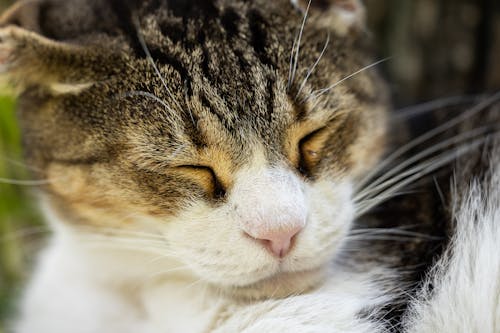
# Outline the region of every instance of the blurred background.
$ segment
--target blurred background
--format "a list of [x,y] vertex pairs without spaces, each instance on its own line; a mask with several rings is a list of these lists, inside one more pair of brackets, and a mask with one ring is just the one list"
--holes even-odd
[[[396,109],[427,101],[455,96],[464,96],[500,91],[500,1],[496,0],[366,0],[369,18],[369,26],[373,34],[374,43],[380,58],[392,57],[380,67],[390,84]],[[22,154],[20,146],[20,134],[16,126],[15,101],[8,87],[0,81],[0,333],[5,333],[2,323],[12,316],[14,303],[30,270],[37,251],[47,234],[41,223],[32,187],[16,183],[30,179],[29,170],[22,162]],[[13,1],[0,0],[0,13]]]
[[[47,233],[42,223],[32,187],[24,185],[20,185],[22,181],[30,179],[29,170],[23,162],[20,141],[20,133],[16,124],[15,107],[15,100],[11,90],[0,77],[0,333],[6,333],[5,327],[8,319],[13,317],[15,302],[22,289],[23,284],[28,276],[37,252]],[[14,1],[0,0],[0,13]]]

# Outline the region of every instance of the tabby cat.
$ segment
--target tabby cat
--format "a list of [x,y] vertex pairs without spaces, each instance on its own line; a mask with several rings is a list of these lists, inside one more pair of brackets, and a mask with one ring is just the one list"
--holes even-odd
[[[434,187],[422,180],[423,195],[391,198],[404,187],[485,143],[484,135],[499,123],[494,98],[472,109],[471,115],[489,107],[489,127],[474,136],[462,128],[456,136],[449,125],[438,127],[436,134],[449,134],[452,139],[438,137],[436,145],[418,141],[379,161],[403,131],[390,115],[387,89],[375,70],[364,22],[365,10],[360,0],[313,0],[309,2],[282,0],[22,0],[4,14],[0,26],[0,66],[19,91],[19,115],[27,161],[36,170],[35,176],[46,181],[39,196],[54,234],[39,261],[20,305],[20,317],[12,326],[16,333],[261,332],[384,332],[394,330],[413,332],[494,332],[500,328],[498,227],[500,170],[495,162],[488,178],[489,163],[470,164],[456,180],[455,192],[443,196],[447,209],[438,208]],[[406,243],[376,238],[377,230],[410,238]],[[462,293],[482,303],[481,311],[464,301]],[[489,160],[498,161],[494,143],[488,144]],[[426,237],[403,227],[417,223]],[[485,176],[469,187],[468,180],[476,172]],[[402,269],[424,262],[407,275]],[[457,277],[466,269],[470,284]],[[411,148],[423,147],[425,154],[412,154]],[[395,173],[376,177],[389,166]],[[399,170],[391,163],[405,156]],[[449,179],[449,166],[439,179]],[[431,268],[432,259],[441,254],[439,262]],[[455,239],[447,251],[447,236]],[[481,263],[491,259],[488,271]],[[446,221],[440,224],[434,220],[438,215]],[[475,116],[479,123],[488,118]]]

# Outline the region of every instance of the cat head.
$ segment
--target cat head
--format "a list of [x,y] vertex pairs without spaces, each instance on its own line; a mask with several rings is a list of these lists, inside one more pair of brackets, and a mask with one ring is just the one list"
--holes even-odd
[[155,234],[153,248],[189,266],[189,271],[221,289],[257,295],[279,288],[286,294],[314,284],[336,254],[356,214],[352,194],[356,181],[371,169],[383,152],[387,103],[385,88],[373,70],[362,70],[371,64],[363,25],[364,11],[360,1],[253,1],[233,0],[187,1],[39,0],[20,2],[3,16],[0,32],[0,66],[19,90],[19,114],[27,160],[48,183],[43,189],[49,205],[65,226],[77,233],[83,229],[112,234]]

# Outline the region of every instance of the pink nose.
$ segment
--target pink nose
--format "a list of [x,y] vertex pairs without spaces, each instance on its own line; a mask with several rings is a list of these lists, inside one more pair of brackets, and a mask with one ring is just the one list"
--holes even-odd
[[283,258],[290,252],[292,245],[294,237],[302,230],[302,227],[297,226],[290,229],[282,230],[274,230],[258,231],[251,234],[246,233],[251,237],[255,239],[265,246],[273,255],[279,258]]

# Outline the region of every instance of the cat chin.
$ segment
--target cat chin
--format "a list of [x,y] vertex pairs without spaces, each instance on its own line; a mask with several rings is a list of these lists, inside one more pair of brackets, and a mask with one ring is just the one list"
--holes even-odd
[[293,272],[281,272],[248,285],[242,286],[237,286],[231,285],[227,286],[221,285],[212,285],[218,292],[228,297],[247,300],[255,300],[273,298],[284,298],[293,295],[302,294],[319,287],[326,278],[328,270],[324,267],[317,267],[319,268],[309,270]]

